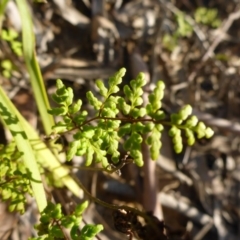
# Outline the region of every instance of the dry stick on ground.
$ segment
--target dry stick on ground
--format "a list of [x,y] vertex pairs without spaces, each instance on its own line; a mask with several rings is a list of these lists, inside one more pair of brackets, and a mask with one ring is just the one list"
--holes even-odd
[[90,24],[90,20],[86,16],[81,13],[75,8],[65,0],[54,0],[53,2],[55,3],[58,8],[59,15],[62,15],[60,16],[71,24],[75,26],[79,26],[86,27]]
[[213,218],[214,224],[217,230],[218,235],[218,239],[220,240],[224,240],[233,239],[230,237],[230,233],[225,224],[224,221],[221,211],[221,205],[218,199],[215,198],[214,201],[214,207]]
[[193,237],[193,240],[196,240],[203,239],[203,238],[210,230],[213,226],[213,222],[212,221],[208,223]]

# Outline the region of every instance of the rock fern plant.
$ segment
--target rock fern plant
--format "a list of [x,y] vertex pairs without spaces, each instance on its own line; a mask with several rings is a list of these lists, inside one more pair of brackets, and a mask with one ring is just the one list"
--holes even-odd
[[[75,156],[85,156],[85,167],[90,167],[94,161],[102,165],[102,170],[111,173],[121,168],[125,163],[121,164],[120,152],[123,152],[131,158],[133,163],[140,167],[144,165],[142,150],[143,141],[148,145],[152,160],[158,159],[162,145],[161,134],[166,126],[169,130],[169,135],[172,139],[174,151],[179,154],[183,149],[183,138],[187,139],[187,145],[193,145],[196,138],[210,138],[213,134],[213,130],[197,119],[192,113],[192,108],[189,104],[169,116],[165,114],[162,108],[162,102],[165,86],[163,81],[158,81],[154,89],[148,96],[148,103],[143,103],[143,89],[146,84],[143,72],[128,84],[123,86],[123,91],[120,91],[120,85],[126,69],[122,68],[110,78],[106,87],[102,80],[97,80],[95,84],[99,92],[99,97],[90,91],[85,95],[92,109],[88,111],[83,108],[81,99],[74,101],[73,89],[65,86],[62,81],[58,79],[56,85],[56,91],[51,98],[57,103],[57,107],[48,109],[48,113],[54,116],[62,116],[60,120],[55,124],[49,137],[60,136],[68,133],[74,136],[67,149],[66,158],[69,162]],[[3,200],[8,200],[11,211],[15,210],[21,213],[25,212],[26,193],[32,194],[31,181],[35,181],[31,173],[22,160],[23,153],[19,153],[14,142],[7,146],[2,146],[0,150],[1,155],[0,168],[0,194]],[[69,239],[66,235],[66,229],[70,229],[71,239],[79,239],[90,240],[103,229],[103,225],[86,225],[79,230],[83,212],[87,206],[87,202],[78,205],[71,215],[63,215],[61,205],[48,202],[47,206],[41,211],[40,221],[35,227],[40,237],[32,238],[38,240]],[[149,229],[148,225],[142,226],[137,220],[137,216],[143,217],[146,223],[151,225],[152,219],[146,214],[136,209],[125,206],[118,206],[105,203],[89,195],[86,189],[79,183],[82,188],[89,197],[96,202],[115,211],[115,216],[121,215],[123,219],[133,218],[140,229],[137,236],[143,236]],[[116,224],[116,228],[129,235],[130,231],[127,220],[127,226],[121,227]],[[117,216],[115,224],[120,220]]]
[[[95,111],[93,116],[89,116],[89,112],[82,108],[82,100],[80,99],[73,103],[73,90],[65,86],[61,80],[57,80],[57,90],[51,97],[59,106],[51,109],[47,112],[55,116],[62,116],[62,120],[56,123],[53,129],[53,135],[73,132],[73,141],[69,143],[69,147],[67,153],[67,160],[71,160],[75,155],[80,156],[85,156],[86,162],[86,166],[90,166],[94,160],[96,162],[101,162],[103,168],[107,169],[112,163],[118,163],[121,149],[130,155],[136,165],[140,167],[144,165],[142,154],[141,145],[144,140],[148,146],[152,160],[156,160],[159,156],[162,144],[161,139],[161,133],[166,125],[170,128],[169,135],[172,139],[174,150],[179,154],[183,148],[183,136],[186,137],[188,145],[193,145],[196,138],[210,138],[213,134],[213,130],[198,120],[196,116],[192,115],[192,108],[189,104],[185,106],[177,113],[170,114],[170,121],[162,109],[162,100],[164,96],[164,90],[165,86],[163,81],[158,81],[153,91],[149,94],[146,106],[143,105],[143,88],[146,84],[143,73],[141,73],[127,85],[123,86],[123,96],[121,95],[119,86],[125,73],[125,69],[123,67],[113,76],[109,79],[107,87],[100,79],[95,82],[101,96],[100,98],[95,97],[93,92],[89,91],[86,95],[88,101]],[[144,139],[146,133],[148,137]]]

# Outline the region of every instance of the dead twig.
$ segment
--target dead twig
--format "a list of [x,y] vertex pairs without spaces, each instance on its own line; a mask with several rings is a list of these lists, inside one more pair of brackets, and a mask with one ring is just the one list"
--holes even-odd
[[194,237],[193,240],[196,240],[203,239],[203,238],[209,231],[213,226],[213,222],[211,222],[207,223]]
[[166,207],[170,208],[184,215],[193,221],[202,225],[205,225],[213,221],[213,219],[208,215],[199,211],[196,207],[190,206],[191,205],[187,203],[182,200],[181,197],[177,199],[177,198],[171,195],[161,192],[159,195],[159,199],[162,205]]
[[60,15],[67,21],[73,25],[75,25],[85,27],[89,25],[90,24],[90,20],[71,5],[70,6],[66,0],[54,0],[54,2],[58,8],[59,12]]

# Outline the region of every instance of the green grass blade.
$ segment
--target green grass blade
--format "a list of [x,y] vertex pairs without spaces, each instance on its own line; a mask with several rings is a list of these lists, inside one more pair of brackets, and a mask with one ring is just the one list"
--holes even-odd
[[23,123],[19,118],[15,108],[11,101],[10,101],[5,93],[0,86],[0,112],[2,120],[7,126],[16,142],[18,150],[23,153],[23,160],[26,167],[31,174],[30,179],[32,189],[40,212],[47,206],[47,202],[45,193],[40,173],[37,164],[34,152],[31,145],[25,129]]
[[30,80],[33,90],[34,94],[41,117],[44,128],[46,134],[50,134],[52,130],[51,128],[54,123],[53,117],[48,114],[47,110],[50,109],[47,95],[39,65],[36,58],[35,49],[35,38],[33,32],[32,20],[31,17],[26,0],[16,0],[19,11],[21,17],[22,25],[23,51],[24,58],[30,78]]
[[0,35],[1,33],[2,25],[3,17],[7,3],[8,3],[8,0],[1,0],[0,3]]
[[48,147],[39,137],[37,133],[27,121],[21,116],[19,116],[19,117],[23,123],[24,127],[27,131],[28,136],[32,141],[33,150],[34,150],[37,160],[39,164],[50,172],[54,174],[55,178],[62,182],[74,195],[80,198],[84,197],[83,196],[83,192],[82,190],[76,182],[69,174],[69,169],[61,165],[61,164],[56,156],[52,153]]
[[59,179],[73,194],[79,198],[83,198],[83,192],[82,190],[76,182],[70,175],[69,173],[70,173],[69,169],[63,166],[62,165],[58,159],[52,152],[45,143],[41,140],[36,132],[31,126],[25,119],[22,119],[23,121],[24,126],[27,130],[28,135],[31,140],[32,138],[32,143],[34,151],[36,155],[37,161],[39,164],[50,172],[55,176],[55,179]]

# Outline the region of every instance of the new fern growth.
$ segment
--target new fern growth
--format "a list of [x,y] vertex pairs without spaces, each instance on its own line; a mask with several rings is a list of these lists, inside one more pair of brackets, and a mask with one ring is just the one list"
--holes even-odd
[[[67,152],[67,160],[71,160],[75,155],[80,156],[85,156],[86,160],[86,166],[90,166],[93,160],[102,163],[103,168],[107,168],[112,162],[116,164],[119,160],[121,146],[128,153],[134,161],[136,165],[141,167],[144,163],[141,148],[142,142],[145,141],[149,148],[153,160],[157,159],[160,153],[161,144],[161,133],[165,126],[170,126],[169,135],[172,139],[174,150],[179,154],[183,148],[183,134],[187,139],[187,144],[191,146],[195,143],[195,138],[210,138],[213,134],[213,130],[198,120],[196,116],[192,115],[192,107],[188,104],[178,112],[171,114],[169,121],[162,108],[162,100],[164,96],[164,91],[165,85],[163,81],[158,81],[154,89],[148,96],[148,103],[143,106],[143,88],[146,84],[143,73],[139,74],[136,79],[130,81],[130,84],[123,87],[123,96],[120,95],[120,85],[126,70],[122,68],[113,76],[109,79],[107,87],[101,80],[96,80],[96,86],[99,90],[100,98],[95,97],[93,92],[89,91],[86,95],[88,101],[95,111],[94,116],[88,117],[88,112],[82,108],[82,100],[73,101],[73,89],[65,87],[61,80],[57,80],[57,88],[56,93],[52,95],[53,99],[60,107],[50,109],[49,113],[55,116],[62,116],[62,120],[57,123],[54,127],[54,134],[62,134],[73,131],[73,141],[69,144],[69,148]],[[143,137],[146,133],[148,137],[145,140]]]

